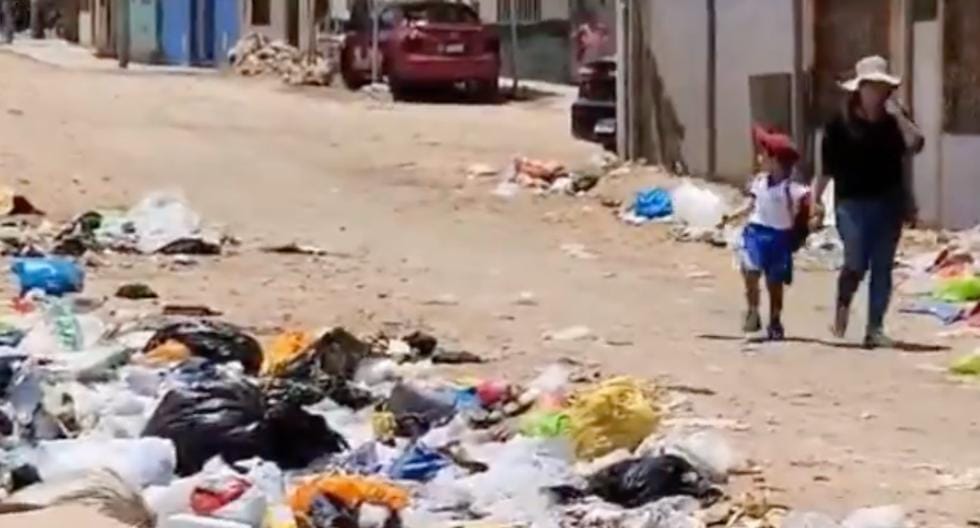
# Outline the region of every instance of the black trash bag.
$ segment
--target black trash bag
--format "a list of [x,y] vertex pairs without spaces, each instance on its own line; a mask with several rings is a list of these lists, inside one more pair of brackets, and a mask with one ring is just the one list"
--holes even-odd
[[425,358],[430,357],[436,350],[438,343],[436,338],[426,333],[420,331],[415,331],[402,339],[418,356]]
[[220,255],[222,249],[220,244],[200,239],[192,238],[186,238],[173,241],[159,249],[156,252],[160,254],[169,255],[184,255],[211,256]]
[[220,455],[229,463],[257,456],[277,463],[284,469],[296,469],[304,467],[321,456],[342,451],[348,446],[340,435],[330,429],[323,418],[308,414],[299,406],[284,404],[272,408],[268,407],[261,391],[255,386],[243,379],[229,379],[205,380],[173,390],[166,394],[143,431],[142,436],[167,438],[174,442],[177,454],[177,474],[183,477],[197,473],[210,458]]
[[299,376],[295,379],[283,378],[274,378],[264,381],[263,390],[270,405],[278,405],[287,401],[298,406],[313,405],[327,398],[343,406],[356,410],[360,410],[376,403],[378,398],[370,391],[352,385],[340,379],[334,378],[315,372],[311,372],[307,375]]
[[349,444],[343,436],[330,428],[323,417],[309,414],[301,406],[285,403],[270,409],[266,416],[265,429],[269,432],[271,441],[266,456],[285,469],[298,469],[307,467],[310,463],[324,455],[349,450]]
[[193,320],[169,324],[158,330],[143,349],[145,353],[170,340],[174,340],[188,347],[192,354],[219,363],[237,361],[243,365],[245,373],[254,375],[259,372],[263,359],[263,355],[259,343],[236,326],[218,321]]
[[353,379],[360,364],[364,359],[372,356],[371,347],[366,343],[342,328],[336,328],[327,332],[314,343],[310,354],[313,360],[318,366],[320,371],[327,375],[347,380]]
[[[606,501],[628,508],[635,508],[667,497],[680,496],[689,496],[711,503],[720,497],[720,491],[709,483],[692,465],[683,458],[671,455],[637,458],[616,463],[597,472],[587,479],[586,495],[595,495]],[[554,490],[565,499],[575,498],[569,489],[557,489]]]

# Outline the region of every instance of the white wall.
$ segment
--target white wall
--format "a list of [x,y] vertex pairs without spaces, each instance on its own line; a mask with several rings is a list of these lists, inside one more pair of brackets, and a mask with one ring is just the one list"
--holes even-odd
[[942,180],[941,193],[943,226],[952,229],[966,229],[980,224],[980,136],[943,134],[941,142],[941,162]]
[[939,165],[940,159],[942,119],[941,115],[942,87],[941,54],[939,23],[935,21],[914,23],[914,48],[913,52],[914,72],[911,80],[914,97],[913,105],[914,117],[925,137],[925,148],[913,161],[913,174],[914,190],[921,220],[929,225],[938,225],[940,221]]
[[[793,2],[789,0],[718,0],[716,4],[716,88],[717,173],[722,176],[735,177],[748,174],[752,168],[751,112],[750,108],[749,77],[757,74],[792,73],[794,57],[794,35]],[[689,2],[696,5],[702,2]]]
[[541,0],[541,14],[542,20],[567,20],[569,17],[569,5],[568,0]]
[[647,36],[652,42],[660,75],[664,84],[665,102],[672,107],[684,129],[681,152],[689,170],[695,174],[706,172],[708,168],[707,143],[708,136],[707,127],[707,12],[705,2],[694,0],[648,0],[647,20],[643,22]]

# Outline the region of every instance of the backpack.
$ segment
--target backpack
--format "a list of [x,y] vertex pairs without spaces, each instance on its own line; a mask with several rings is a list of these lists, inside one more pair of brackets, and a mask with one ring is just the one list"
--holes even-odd
[[785,189],[787,204],[791,218],[793,218],[793,224],[790,230],[791,231],[790,246],[794,253],[798,252],[805,244],[810,232],[809,221],[810,215],[809,192],[800,198],[800,208],[794,212],[794,203],[792,199],[790,188],[792,183],[787,181]]

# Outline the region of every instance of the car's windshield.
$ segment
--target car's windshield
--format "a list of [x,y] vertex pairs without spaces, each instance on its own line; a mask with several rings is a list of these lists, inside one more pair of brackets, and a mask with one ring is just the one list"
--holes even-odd
[[479,23],[479,17],[470,7],[463,5],[435,3],[427,3],[423,4],[414,4],[403,6],[403,12],[404,18],[409,22],[452,23]]

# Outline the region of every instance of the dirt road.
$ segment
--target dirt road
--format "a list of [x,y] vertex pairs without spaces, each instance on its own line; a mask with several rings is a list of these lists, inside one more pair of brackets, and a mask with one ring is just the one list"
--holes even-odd
[[[865,352],[825,342],[833,279],[828,273],[804,273],[790,293],[787,324],[796,341],[746,347],[737,332],[741,301],[738,281],[727,252],[670,242],[663,227],[627,228],[595,201],[521,196],[507,201],[490,195],[493,182],[465,179],[464,168],[475,161],[501,166],[518,153],[583,165],[596,150],[567,138],[567,101],[560,98],[496,107],[424,104],[388,105],[338,91],[290,91],[276,84],[227,78],[69,71],[0,53],[0,175],[60,219],[89,208],[131,204],[148,190],[179,187],[208,220],[224,224],[245,243],[240,253],[177,271],[156,260],[116,259],[91,273],[90,292],[107,295],[124,280],[146,280],[167,300],[205,303],[224,310],[232,320],[258,326],[318,326],[341,323],[363,332],[391,323],[421,325],[469,349],[497,358],[487,369],[503,376],[523,375],[562,356],[597,362],[604,374],[621,373],[669,379],[673,383],[712,389],[715,394],[690,396],[697,414],[745,421],[750,430],[732,435],[741,451],[761,464],[778,501],[839,514],[860,506],[900,502],[925,526],[961,526],[979,517],[977,492],[934,491],[937,467],[956,472],[980,465],[977,385],[953,383],[939,371],[951,354],[977,345],[969,342],[936,343],[933,322],[893,316],[893,333],[906,340],[953,347],[944,353]],[[321,258],[269,256],[247,249],[257,244],[295,240],[314,243],[346,256]],[[598,340],[548,344],[540,338],[545,331],[587,324]],[[581,243],[597,257],[577,260],[560,249],[566,243]],[[514,302],[522,291],[533,292],[537,305],[525,307]],[[649,181],[636,175],[618,185],[633,189]]]

